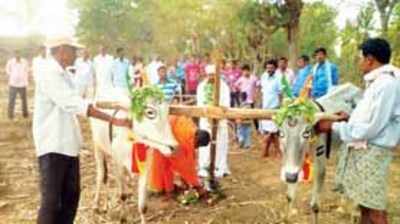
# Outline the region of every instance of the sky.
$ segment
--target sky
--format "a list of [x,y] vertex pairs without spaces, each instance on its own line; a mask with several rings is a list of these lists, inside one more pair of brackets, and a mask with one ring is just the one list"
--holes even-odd
[[[45,35],[46,36],[53,36],[63,34],[74,35],[74,28],[79,21],[77,12],[72,10],[67,7],[67,0],[0,0],[0,27],[3,27],[0,31],[0,36],[24,36],[34,31]],[[355,19],[359,10],[368,0],[323,0],[328,4],[338,9],[339,14],[336,21],[337,25],[341,28],[344,26],[347,19],[351,20]],[[14,16],[24,14],[25,8],[21,6],[24,1],[28,1],[37,2],[35,6],[39,8],[38,16],[36,20],[32,21],[27,17],[20,17]],[[318,0],[304,0],[307,2],[313,2]]]
[[[47,36],[53,36],[63,34],[74,34],[74,28],[78,21],[78,14],[67,7],[67,0],[0,0],[0,27],[3,27],[0,31],[0,36],[24,36],[34,31]],[[30,20],[29,17],[17,16],[15,15],[24,15],[26,10],[23,6],[25,1],[37,2],[36,3],[35,7],[39,8],[38,15],[34,21]]]

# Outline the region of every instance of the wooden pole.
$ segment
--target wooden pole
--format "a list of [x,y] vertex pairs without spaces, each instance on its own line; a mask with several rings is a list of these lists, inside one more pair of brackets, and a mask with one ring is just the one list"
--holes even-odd
[[[218,138],[217,138],[219,119],[215,118],[211,120],[211,135],[210,156],[210,165],[209,169],[210,183],[210,188],[215,189],[217,185],[216,186],[215,175],[216,153],[216,147]],[[220,69],[221,63],[220,65],[221,59],[220,53],[218,50],[214,52],[213,58],[216,69],[215,74],[213,74],[214,78],[213,94],[213,102],[212,106],[215,107],[219,107],[220,101],[220,73],[221,67]]]
[[273,115],[275,114],[276,110],[257,109],[246,109],[221,107],[217,107],[213,106],[203,107],[183,105],[170,105],[169,109],[169,113],[175,115],[179,115],[193,117],[215,119],[219,120],[224,119],[232,120],[237,119],[260,119],[264,120],[272,119]]
[[[258,109],[247,109],[220,107],[208,106],[204,107],[184,105],[169,105],[169,113],[174,115],[203,118],[216,119],[220,120],[223,119],[233,120],[234,119],[254,119],[267,120],[271,119],[276,112],[276,110]],[[118,109],[128,111],[128,108],[120,105],[116,102],[107,102],[96,102],[95,107],[102,109]],[[337,121],[339,118],[336,114],[322,113],[316,113],[316,117],[317,119]]]

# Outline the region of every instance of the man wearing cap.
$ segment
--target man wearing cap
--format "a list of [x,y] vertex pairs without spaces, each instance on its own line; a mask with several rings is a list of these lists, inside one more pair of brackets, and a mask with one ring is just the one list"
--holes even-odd
[[78,206],[80,194],[79,151],[82,141],[77,115],[97,118],[106,121],[111,121],[114,125],[130,127],[130,121],[119,119],[113,119],[108,115],[97,110],[90,104],[82,99],[73,84],[72,77],[68,72],[69,68],[73,63],[76,57],[76,50],[81,47],[69,37],[60,37],[47,40],[47,47],[51,50],[51,55],[41,76],[36,79],[35,100],[33,122],[33,134],[36,151],[39,162],[41,201],[37,223],[40,224],[73,224]]
[[[228,150],[229,146],[228,137],[228,120],[220,120],[218,124],[217,139],[216,146],[216,150],[215,177],[222,177],[231,173],[228,166]],[[208,65],[205,69],[207,76],[199,85],[197,88],[197,106],[206,106],[212,104],[214,83],[215,81],[216,65]],[[208,177],[208,173],[210,162],[210,146],[207,146],[199,148],[199,176],[204,178]],[[226,107],[230,107],[230,91],[228,86],[226,82],[220,79],[220,105]],[[211,132],[211,125],[208,118],[201,118],[199,122],[199,128]]]

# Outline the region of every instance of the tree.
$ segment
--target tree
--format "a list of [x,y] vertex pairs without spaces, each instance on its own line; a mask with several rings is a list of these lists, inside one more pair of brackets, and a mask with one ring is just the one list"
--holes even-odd
[[340,66],[343,76],[345,80],[362,86],[362,80],[360,75],[359,62],[359,48],[360,44],[370,36],[370,32],[374,31],[374,25],[373,21],[374,11],[373,4],[368,4],[363,8],[362,8],[358,15],[355,23],[347,22],[345,28],[341,32],[340,36],[341,42],[341,49]]
[[374,0],[379,13],[380,20],[382,36],[386,37],[387,35],[389,24],[393,9],[394,9],[397,3],[400,3],[400,0]]
[[[291,67],[295,67],[296,61],[298,57],[299,47],[299,42],[300,22],[300,18],[302,10],[304,3],[300,0],[287,0],[282,3],[275,4],[283,18],[285,18],[283,26],[287,33],[287,38],[289,49],[289,63]],[[282,1],[277,1],[280,2]]]
[[398,66],[400,66],[400,4],[398,4],[393,11],[393,14],[392,21],[390,24],[388,31],[388,38],[391,44],[392,48],[392,63]]
[[325,47],[328,51],[330,55],[334,55],[330,52],[336,52],[334,48],[339,37],[338,28],[335,21],[337,14],[337,10],[325,4],[321,1],[309,4],[305,4],[300,20],[300,35],[299,39],[300,43],[300,52],[303,54],[311,55],[317,47]]

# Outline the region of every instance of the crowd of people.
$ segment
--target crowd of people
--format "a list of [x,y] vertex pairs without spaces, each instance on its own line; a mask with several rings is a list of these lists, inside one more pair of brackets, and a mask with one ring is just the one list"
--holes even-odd
[[[208,80],[206,68],[212,64],[209,53],[201,57],[192,55],[182,57],[177,60],[162,60],[158,57],[154,57],[145,65],[143,58],[135,56],[131,59],[127,58],[124,48],[117,48],[114,55],[110,54],[106,47],[101,46],[97,55],[93,57],[87,49],[80,50],[80,55],[74,62],[73,66],[68,68],[71,72],[73,81],[80,95],[85,98],[95,99],[94,97],[102,98],[101,94],[107,92],[95,90],[114,88],[127,89],[129,84],[133,89],[146,85],[157,85],[164,93],[165,99],[170,102],[180,96],[190,96],[202,98],[199,94],[201,81]],[[286,77],[293,90],[294,95],[298,96],[307,79],[311,76],[313,80],[310,96],[316,99],[324,95],[334,86],[338,84],[339,74],[337,66],[327,59],[327,49],[319,48],[314,51],[313,63],[308,55],[303,55],[297,59],[297,68],[288,68],[288,58],[282,57],[266,61],[260,74],[253,70],[252,65],[229,59],[223,61],[220,72],[221,80],[227,84],[229,95],[221,101],[229,101],[227,106],[233,107],[275,109],[279,108],[281,103],[281,77]],[[15,57],[9,60],[6,67],[6,72],[9,77],[9,89],[10,87],[8,114],[10,119],[14,119],[14,108],[17,94],[21,95],[24,117],[28,117],[26,90],[28,83],[30,70],[34,78],[40,74],[47,57],[45,47],[40,47],[38,55],[32,60],[32,69],[29,68],[27,60],[21,57],[20,53],[16,52]],[[265,136],[265,149],[263,156],[269,156],[270,145],[275,146],[275,154],[279,154],[278,145],[277,128],[273,121],[260,121],[238,120],[236,127],[240,148],[249,149],[251,145],[252,129],[250,124],[254,123],[255,130]],[[197,99],[197,105],[204,105],[203,99]]]
[[[83,98],[94,99],[104,92],[99,89],[114,88],[120,89],[137,88],[148,85],[157,86],[164,92],[166,102],[173,103],[178,96],[193,96],[198,106],[212,105],[212,94],[215,77],[220,77],[220,105],[227,107],[278,109],[282,103],[282,84],[284,79],[292,88],[294,96],[299,96],[304,86],[310,85],[310,98],[317,99],[323,96],[339,83],[339,72],[337,66],[328,60],[328,54],[326,48],[317,48],[312,56],[303,55],[297,59],[297,68],[289,68],[287,57],[277,57],[266,61],[259,75],[250,64],[243,63],[239,60],[226,60],[222,65],[219,76],[214,76],[218,72],[207,53],[204,57],[190,56],[169,63],[155,56],[147,65],[141,57],[127,59],[124,48],[117,48],[114,55],[110,54],[106,47],[100,47],[98,55],[92,57],[89,51],[85,49],[81,50],[80,57],[75,60],[75,51],[80,47],[67,38],[47,46],[51,55],[46,54],[46,48],[41,47],[37,56],[33,60],[31,69],[28,62],[17,51],[14,57],[7,62],[6,72],[9,77],[9,118],[14,119],[15,98],[18,94],[22,97],[23,116],[28,117],[26,91],[30,70],[36,83],[35,110],[33,128],[39,163],[39,169],[41,174],[42,204],[39,214],[39,223],[56,223],[60,216],[73,221],[79,199],[79,168],[78,153],[80,138],[79,128],[74,125],[73,118],[77,113],[103,120],[112,122],[116,125],[129,127],[129,121],[111,118],[84,101]],[[234,120],[238,144],[242,149],[247,150],[252,146],[252,129],[263,136],[265,145],[263,152],[264,157],[273,156],[280,157],[278,127],[272,120],[245,120]],[[228,163],[228,153],[230,145],[228,130],[228,120],[220,120],[218,124],[216,145],[217,149],[215,175],[220,178],[230,174]],[[363,68],[367,74],[389,63],[390,55],[382,55],[380,51],[387,50],[386,43],[379,39],[375,39],[363,46]],[[321,132],[336,131],[344,141],[357,143],[360,139],[356,133],[366,129],[370,130],[368,125],[356,126],[360,123],[371,121],[368,117],[361,121],[351,117],[349,123],[319,123],[316,128]],[[197,176],[204,178],[208,178],[210,159],[210,144],[193,144],[199,147],[197,159]],[[377,212],[374,205],[364,204],[365,219],[373,220],[384,219],[386,214]],[[62,209],[67,213],[58,216],[53,207],[56,200],[53,196],[59,194],[70,197]],[[382,132],[387,138],[371,132],[365,133],[362,138],[374,140],[382,138],[378,143],[392,142],[392,134],[397,132]],[[393,108],[389,111],[378,110],[383,114],[392,113],[385,117],[385,123],[391,117],[400,96],[396,93],[385,97],[392,100]],[[356,110],[362,118],[364,112],[373,113],[377,111],[367,109],[377,103],[384,104],[385,98],[378,102],[362,103],[364,109]],[[211,125],[209,119],[201,118],[197,125],[199,129],[211,132]],[[70,177],[69,183],[60,182],[59,175]],[[46,129],[56,130],[50,135],[43,135]],[[378,80],[377,75],[372,74],[367,81]],[[359,196],[365,192],[354,191],[355,196]],[[383,151],[374,148],[371,149],[378,154]],[[55,192],[59,189],[70,189],[65,192]],[[60,141],[69,135],[68,142]],[[376,97],[380,92],[375,92],[370,97]],[[389,91],[378,85],[380,91]],[[359,148],[356,143],[350,147]],[[385,159],[389,160],[390,155],[385,155]],[[381,171],[387,171],[387,165]],[[385,200],[382,196],[376,200]],[[372,122],[378,121],[379,115]],[[194,179],[195,185],[200,184]]]

